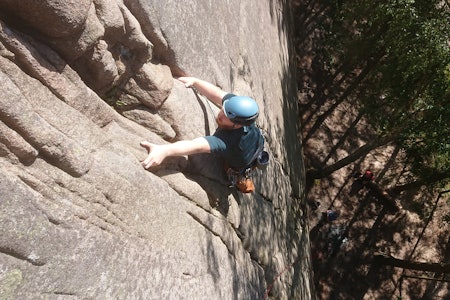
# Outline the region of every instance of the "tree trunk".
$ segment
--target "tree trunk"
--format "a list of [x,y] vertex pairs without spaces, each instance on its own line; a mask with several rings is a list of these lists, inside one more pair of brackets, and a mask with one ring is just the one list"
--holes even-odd
[[380,185],[376,183],[371,181],[366,184],[367,187],[372,191],[372,195],[391,211],[395,213],[399,211],[400,209],[396,202]]
[[379,253],[374,255],[374,262],[381,265],[397,267],[412,270],[425,271],[439,273],[443,273],[450,274],[450,263],[429,263],[410,261],[398,259],[393,257],[389,255]]
[[320,127],[325,120],[334,112],[334,110],[350,96],[352,92],[354,92],[363,80],[372,69],[374,65],[368,64],[362,72],[356,77],[354,81],[347,86],[343,92],[329,109],[317,118],[317,119],[303,140],[303,145],[307,142]]
[[340,136],[339,142],[335,145],[332,148],[327,156],[323,161],[322,164],[325,165],[332,156],[345,142],[350,135],[354,131],[356,126],[363,116],[363,112],[360,111],[356,118],[355,119],[348,128],[345,133],[341,138]]
[[449,177],[450,171],[445,171],[447,172],[435,172],[432,174],[426,176],[426,178],[419,178],[419,179],[402,185],[398,185],[394,187],[390,190],[390,192],[395,194],[399,194],[406,191],[412,190],[425,185],[432,184],[448,179]]
[[373,142],[366,144],[362,146],[352,153],[346,157],[338,161],[333,164],[318,170],[312,170],[308,171],[308,175],[311,180],[323,178],[328,176],[334,172],[346,166],[360,158],[366,155],[372,150],[387,144],[395,139],[395,136],[385,136],[375,140]]

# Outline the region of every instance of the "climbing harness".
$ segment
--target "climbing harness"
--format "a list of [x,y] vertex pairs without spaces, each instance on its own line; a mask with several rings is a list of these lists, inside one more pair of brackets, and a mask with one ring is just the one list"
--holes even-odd
[[227,173],[228,179],[230,183],[230,187],[236,187],[240,192],[245,193],[251,193],[255,191],[255,188],[252,177],[253,169],[251,168],[247,168],[237,171],[231,168],[228,168]]
[[256,170],[256,169],[265,170],[269,162],[269,154],[263,150],[264,144],[265,143],[261,143],[258,148],[251,160],[252,162],[249,166],[240,170],[235,170],[231,168],[227,168],[226,171],[230,185],[230,187],[236,187],[240,192],[245,193],[250,193],[255,191],[255,187],[253,181],[253,176]]

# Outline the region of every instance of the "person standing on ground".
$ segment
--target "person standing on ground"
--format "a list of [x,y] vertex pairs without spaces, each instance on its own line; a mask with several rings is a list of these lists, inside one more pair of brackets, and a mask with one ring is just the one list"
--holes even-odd
[[140,143],[148,152],[147,158],[141,162],[145,170],[158,165],[168,156],[181,156],[202,153],[219,153],[229,167],[237,171],[244,169],[252,164],[264,143],[264,139],[259,128],[256,127],[255,122],[259,113],[259,109],[255,100],[246,96],[238,96],[224,91],[220,88],[206,81],[193,77],[181,77],[177,79],[182,82],[188,88],[192,88],[196,90],[221,108],[216,118],[218,128],[212,136],[205,136],[196,138],[192,140],[185,140],[179,141],[169,144],[159,145],[143,141]]
[[328,223],[330,223],[334,221],[339,217],[340,213],[341,212],[329,209],[321,213],[321,217],[318,224],[320,226],[322,226]]

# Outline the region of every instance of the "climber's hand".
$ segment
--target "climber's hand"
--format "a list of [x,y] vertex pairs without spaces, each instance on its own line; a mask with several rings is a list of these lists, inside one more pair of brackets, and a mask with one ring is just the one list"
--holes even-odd
[[148,154],[147,158],[141,162],[141,163],[145,169],[147,169],[153,166],[159,166],[166,156],[165,152],[162,145],[151,144],[151,143],[144,141],[143,141],[139,144],[147,150]]
[[184,83],[184,84],[186,88],[190,88],[194,86],[196,79],[195,77],[178,77],[177,79],[183,83]]

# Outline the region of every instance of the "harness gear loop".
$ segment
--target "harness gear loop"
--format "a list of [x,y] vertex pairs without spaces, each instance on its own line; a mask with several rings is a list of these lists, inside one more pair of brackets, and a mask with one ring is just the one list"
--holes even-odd
[[255,191],[255,187],[252,178],[254,167],[249,167],[238,171],[231,168],[228,168],[227,172],[228,178],[230,182],[230,187],[236,187],[240,192],[245,193],[250,193]]

